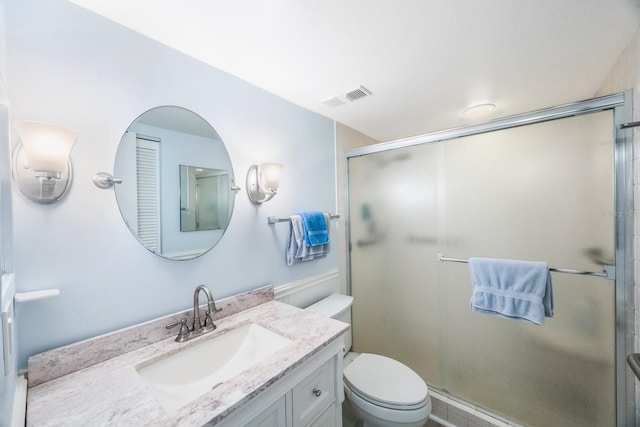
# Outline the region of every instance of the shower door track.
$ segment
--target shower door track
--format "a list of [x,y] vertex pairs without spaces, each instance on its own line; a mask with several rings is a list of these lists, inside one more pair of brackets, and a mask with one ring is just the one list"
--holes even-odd
[[[627,374],[626,363],[626,354],[633,352],[633,338],[627,329],[627,306],[632,300],[633,292],[627,290],[627,285],[633,278],[632,238],[633,234],[633,207],[631,132],[631,105],[631,90],[625,92],[507,117],[479,124],[439,131],[358,148],[346,152],[347,172],[348,177],[348,160],[355,157],[418,145],[438,143],[462,137],[480,134],[608,110],[613,110],[615,139],[614,158],[615,257],[615,343],[615,353],[616,427],[624,427],[635,418],[635,410],[631,403],[627,404],[627,396],[633,396],[635,389],[635,378],[632,373]],[[351,295],[350,267],[347,273],[348,291]],[[347,211],[347,223],[349,228],[351,222]]]

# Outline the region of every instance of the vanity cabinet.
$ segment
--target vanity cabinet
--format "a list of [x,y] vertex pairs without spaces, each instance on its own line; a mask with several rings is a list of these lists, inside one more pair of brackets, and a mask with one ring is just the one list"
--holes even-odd
[[321,414],[319,418],[314,421],[311,425],[311,427],[336,427],[342,425],[341,420],[337,421],[336,416],[336,410],[338,403],[334,402],[325,412]]
[[342,376],[342,340],[338,338],[337,343],[329,346],[296,368],[232,415],[225,419],[220,425],[226,427],[236,426],[259,427],[342,427],[342,417],[341,404],[344,399]]
[[332,403],[336,401],[335,384],[336,380],[332,359],[318,368],[311,374],[306,377],[302,382],[292,388],[293,402],[294,426],[308,426],[316,417],[324,412]]
[[246,427],[275,427],[288,425],[287,420],[287,412],[286,410],[287,406],[286,401],[288,396],[284,395],[260,414],[251,420],[246,425]]

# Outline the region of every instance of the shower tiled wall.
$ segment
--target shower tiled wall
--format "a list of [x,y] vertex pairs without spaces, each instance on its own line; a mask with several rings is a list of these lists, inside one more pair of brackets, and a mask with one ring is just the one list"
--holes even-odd
[[521,427],[520,425],[501,420],[495,416],[485,411],[475,407],[467,403],[460,402],[436,391],[430,390],[430,395],[432,403],[431,420],[425,427],[438,427],[442,426],[447,427]]
[[[634,256],[634,269],[633,282],[628,283],[629,289],[628,294],[629,298],[628,315],[629,322],[635,325],[632,331],[635,344],[635,351],[640,353],[640,128],[634,128],[632,132],[633,144],[633,181],[634,207],[633,211],[626,214],[633,216],[634,232],[633,240]],[[596,95],[605,95],[632,89],[633,99],[633,121],[640,121],[640,30],[638,30],[604,81]],[[636,379],[635,389],[636,424],[640,424],[640,383]],[[630,395],[629,400],[634,398]]]

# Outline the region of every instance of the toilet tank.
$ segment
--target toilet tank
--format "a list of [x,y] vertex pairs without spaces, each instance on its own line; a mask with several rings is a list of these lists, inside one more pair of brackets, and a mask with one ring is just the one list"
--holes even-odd
[[[327,317],[347,323],[351,325],[351,309],[353,297],[340,294],[333,294],[309,306],[305,310]],[[351,348],[352,342],[352,336],[351,329],[344,334],[344,342],[345,346],[344,353],[348,352]]]

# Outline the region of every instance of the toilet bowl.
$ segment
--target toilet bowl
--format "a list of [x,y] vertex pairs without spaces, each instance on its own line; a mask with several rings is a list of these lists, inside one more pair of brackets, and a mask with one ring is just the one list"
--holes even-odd
[[[431,411],[431,401],[428,394],[428,387],[419,375],[401,362],[381,355],[363,353],[358,355],[349,363],[345,363],[343,374],[346,402],[357,421],[362,421],[358,425],[377,427],[422,427],[426,422]],[[344,295],[334,294],[308,307],[307,310],[324,316],[351,323],[351,305],[354,298]],[[351,347],[352,339],[350,331],[345,334],[345,356]]]

